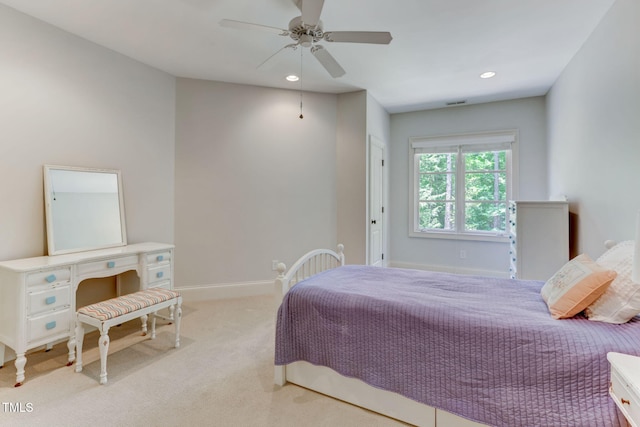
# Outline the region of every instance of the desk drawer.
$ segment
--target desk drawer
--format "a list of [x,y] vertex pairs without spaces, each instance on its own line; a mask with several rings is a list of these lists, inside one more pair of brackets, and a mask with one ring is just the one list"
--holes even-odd
[[65,286],[53,287],[46,289],[28,293],[27,300],[27,315],[31,316],[35,314],[64,307],[70,306],[71,300],[70,284]]
[[167,262],[171,260],[171,251],[161,251],[163,252],[159,252],[146,255],[146,261],[148,265],[155,264],[163,262]]
[[171,265],[167,263],[168,264],[164,264],[154,267],[148,268],[148,283],[151,287],[155,282],[170,280],[171,278]]
[[147,288],[162,288],[170,290],[172,289],[171,282],[170,280],[164,280],[166,281],[156,282],[148,286],[150,287]]
[[29,318],[27,322],[27,342],[32,342],[47,337],[70,332],[70,309],[63,309],[63,310],[52,312],[52,313],[37,317]]
[[617,370],[616,368],[612,366],[611,373],[611,383],[610,394],[613,399],[629,421],[633,427],[640,427],[640,397],[637,392],[624,378]]
[[108,276],[113,274],[112,271],[125,271],[129,269],[135,269],[138,265],[138,256],[135,255],[121,257],[111,258],[98,261],[83,263],[78,265],[78,271],[79,275],[94,274]]
[[64,268],[57,269],[51,270],[47,270],[29,273],[26,277],[26,285],[30,287],[33,286],[44,285],[48,285],[58,283],[66,283],[70,282],[71,270],[69,266]]

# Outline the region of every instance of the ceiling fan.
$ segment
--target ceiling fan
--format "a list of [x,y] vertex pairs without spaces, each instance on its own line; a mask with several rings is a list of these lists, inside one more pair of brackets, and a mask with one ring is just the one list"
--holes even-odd
[[289,23],[288,29],[284,29],[228,19],[224,19],[219,22],[221,26],[234,28],[242,30],[258,30],[270,32],[278,35],[290,37],[294,42],[283,47],[258,66],[258,68],[268,62],[281,51],[287,49],[296,49],[300,46],[309,47],[311,52],[332,77],[337,78],[344,75],[345,71],[327,50],[318,43],[322,41],[329,42],[363,43],[378,44],[389,44],[393,38],[389,32],[351,31],[324,31],[320,17],[325,0],[293,0],[301,11],[301,16],[293,18]]

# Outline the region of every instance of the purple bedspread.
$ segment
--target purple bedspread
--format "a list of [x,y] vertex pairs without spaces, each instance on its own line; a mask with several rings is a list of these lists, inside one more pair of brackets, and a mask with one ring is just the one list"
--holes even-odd
[[300,360],[329,367],[343,375],[358,378],[373,386],[392,391],[425,404],[492,426],[599,427],[627,425],[608,394],[609,370],[606,353],[610,351],[640,355],[640,319],[636,317],[626,324],[616,325],[590,321],[580,315],[571,319],[553,320],[539,292],[544,282],[512,280],[401,269],[358,266],[346,266],[324,272],[297,284],[286,295],[278,313],[275,358],[277,366]]

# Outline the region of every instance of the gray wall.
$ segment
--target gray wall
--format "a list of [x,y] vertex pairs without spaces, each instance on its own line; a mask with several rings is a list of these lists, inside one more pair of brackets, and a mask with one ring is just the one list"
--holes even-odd
[[0,4],[0,116],[2,120],[0,144],[0,260],[46,255],[46,240],[43,195],[43,164],[52,164],[120,169],[123,177],[129,242],[152,241],[173,242],[174,212],[174,156],[175,78],[164,73],[65,32]]
[[[338,186],[337,188],[338,242],[344,244],[347,264],[365,264],[369,262],[369,200],[368,196],[369,174],[369,140],[372,136],[385,145],[385,157],[389,154],[390,115],[366,90],[349,93],[340,94],[338,98],[337,173]],[[384,223],[384,253],[388,253],[388,225]],[[385,191],[384,205],[389,208],[387,195],[388,191]],[[385,168],[386,181],[388,185],[388,168]]]
[[275,274],[271,269],[272,260],[282,261],[289,265],[305,252],[315,247],[336,247],[336,117],[337,95],[304,93],[304,119],[298,119],[300,96],[297,91],[292,91],[189,79],[178,79],[177,89],[176,146],[176,279],[178,286],[239,285],[262,280],[273,280]]
[[640,206],[640,192],[637,187],[640,182],[640,42],[640,2],[636,0],[617,0],[600,24],[570,63],[547,96],[549,156],[549,192],[567,194],[570,201],[570,210],[576,214],[577,244],[576,252],[585,252],[595,258],[604,251],[603,240],[610,239],[621,241],[634,238],[636,216]]
[[[519,129],[518,149],[520,161],[518,178],[517,198],[524,200],[547,199],[546,162],[546,123],[544,97],[536,97],[517,100],[398,114],[391,115],[390,193],[391,218],[390,242],[391,264],[398,266],[435,269],[448,271],[504,275],[508,275],[508,243],[503,243],[409,237],[409,194],[410,190],[409,161],[409,138],[416,136],[432,136],[449,134],[511,129]],[[466,259],[459,259],[460,250],[466,250]]]
[[367,199],[366,188],[366,146],[367,130],[366,103],[367,95],[365,91],[340,94],[337,112],[338,120],[337,159],[337,180],[338,184],[337,195],[338,218],[337,231],[340,242],[345,245],[345,257],[348,264],[366,264],[366,203]]

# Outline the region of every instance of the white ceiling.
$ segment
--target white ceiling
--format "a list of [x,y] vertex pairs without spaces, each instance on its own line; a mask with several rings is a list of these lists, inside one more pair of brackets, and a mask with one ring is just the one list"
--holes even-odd
[[[290,20],[301,13],[293,0],[0,0],[4,4],[89,40],[176,76],[300,90],[300,83],[288,83],[283,78],[290,73],[299,73],[302,64],[302,90],[336,93],[365,89],[390,113],[443,107],[449,102],[466,100],[468,104],[540,95],[544,95],[616,0],[326,0],[321,15],[325,31],[389,31],[394,38],[389,45],[380,45],[322,42],[324,46],[346,71],[346,75],[334,80],[306,49],[280,51],[270,69],[256,67],[292,40],[288,37],[261,31],[245,31],[219,26],[220,20],[225,18],[286,29]],[[483,80],[478,75],[487,70],[498,72],[495,78]]]

